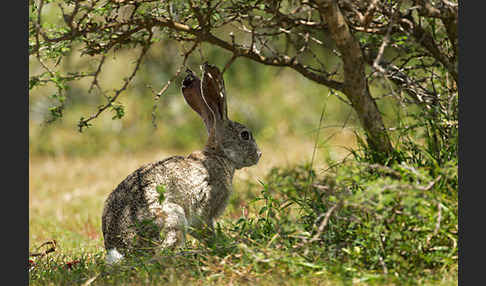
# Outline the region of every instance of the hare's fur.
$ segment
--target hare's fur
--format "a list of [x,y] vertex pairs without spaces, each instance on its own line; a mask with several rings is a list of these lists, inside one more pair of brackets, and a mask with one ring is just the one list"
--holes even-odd
[[217,68],[204,64],[202,84],[192,73],[184,80],[183,93],[186,101],[204,119],[209,135],[208,141],[203,151],[195,151],[186,157],[176,156],[142,166],[122,181],[106,200],[102,216],[102,228],[108,263],[114,263],[129,253],[139,251],[152,252],[159,248],[171,248],[179,246],[183,243],[187,232],[198,238],[203,238],[211,235],[214,220],[221,215],[226,206],[232,190],[232,179],[236,169],[256,164],[261,154],[250,133],[250,139],[241,136],[241,132],[249,132],[245,126],[227,119],[226,110],[226,96],[222,79]]

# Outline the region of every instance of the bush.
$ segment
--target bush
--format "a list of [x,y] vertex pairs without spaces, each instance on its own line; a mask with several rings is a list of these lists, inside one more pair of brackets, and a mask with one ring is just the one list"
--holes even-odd
[[[308,179],[298,181],[303,176],[296,171],[280,170],[276,169],[270,174],[269,187],[282,195],[283,201],[288,200],[297,204],[297,213],[301,213],[297,220],[309,234],[309,239],[319,233],[319,239],[314,250],[317,254],[326,253],[324,258],[331,262],[348,264],[354,267],[364,267],[371,270],[381,270],[405,275],[428,269],[437,269],[457,262],[457,171],[456,166],[444,169],[438,177],[432,178],[424,170],[401,164],[390,168],[356,163],[341,166],[336,176],[321,181],[317,181],[307,190],[298,185],[304,186]],[[318,227],[324,220],[326,214],[334,207],[333,212],[329,214],[329,219],[322,232],[318,232]],[[332,184],[327,183],[332,180]]]
[[[458,254],[457,241],[457,168],[453,164],[440,170],[436,177],[432,177],[429,171],[402,163],[389,167],[355,162],[342,165],[336,173],[319,177],[305,165],[285,169],[275,168],[270,172],[256,201],[264,202],[254,218],[240,218],[226,234],[234,237],[232,241],[244,242],[244,246],[262,255],[261,260],[273,261],[273,265],[305,264],[305,269],[293,273],[303,273],[323,269],[348,278],[357,277],[367,277],[378,274],[391,274],[400,280],[407,279],[412,282],[425,273],[437,278],[444,271],[452,271],[457,265]],[[266,246],[265,251],[259,250],[262,245]]]

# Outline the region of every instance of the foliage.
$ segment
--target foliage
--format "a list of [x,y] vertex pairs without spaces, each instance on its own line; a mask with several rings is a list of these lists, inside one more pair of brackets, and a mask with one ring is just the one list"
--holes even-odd
[[[320,181],[314,180],[312,187],[308,188],[308,168],[274,169],[269,176],[269,184],[265,186],[262,197],[267,203],[261,210],[262,217],[254,222],[246,233],[254,239],[263,238],[267,241],[278,232],[278,237],[273,243],[281,243],[287,247],[289,251],[300,251],[308,262],[342,271],[353,277],[365,269],[371,273],[392,273],[401,279],[414,278],[419,274],[438,272],[442,269],[449,269],[457,264],[457,169],[454,163],[433,172],[438,177],[431,177],[431,171],[426,168],[417,169],[404,163],[390,167],[377,166],[355,162],[342,165],[334,176]],[[290,220],[290,205],[296,205],[296,218]],[[315,241],[306,246],[305,241]],[[328,221],[324,223],[328,213],[330,214]]]

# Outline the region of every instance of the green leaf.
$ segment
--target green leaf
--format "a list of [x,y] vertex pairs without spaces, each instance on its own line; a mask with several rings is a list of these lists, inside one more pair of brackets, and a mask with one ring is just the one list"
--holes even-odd
[[158,201],[159,199],[159,203],[162,203],[163,202],[165,198],[165,194],[166,190],[164,185],[160,185],[156,186],[156,191],[158,192],[159,196]]
[[124,106],[120,104],[117,104],[112,106],[112,110],[116,113],[115,114],[112,118],[113,120],[118,119],[120,119],[125,115]]

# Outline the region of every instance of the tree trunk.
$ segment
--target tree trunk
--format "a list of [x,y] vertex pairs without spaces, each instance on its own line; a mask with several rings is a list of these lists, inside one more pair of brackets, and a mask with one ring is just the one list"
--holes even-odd
[[376,161],[384,162],[393,152],[393,148],[383,123],[381,115],[374,100],[370,95],[368,86],[366,81],[365,85],[355,89],[353,85],[346,86],[345,94],[350,101],[357,114],[362,126],[366,133],[368,146],[374,152],[373,156]]
[[319,11],[327,23],[331,38],[335,41],[338,49],[342,55],[344,74],[344,85],[343,92],[351,102],[352,106],[356,112],[365,131],[367,136],[367,142],[371,150],[374,151],[373,157],[378,161],[383,162],[393,153],[393,148],[383,122],[382,117],[373,98],[371,97],[365,72],[365,63],[359,43],[352,35],[346,22],[338,6],[336,1],[328,0],[322,0],[318,2],[319,6]]

